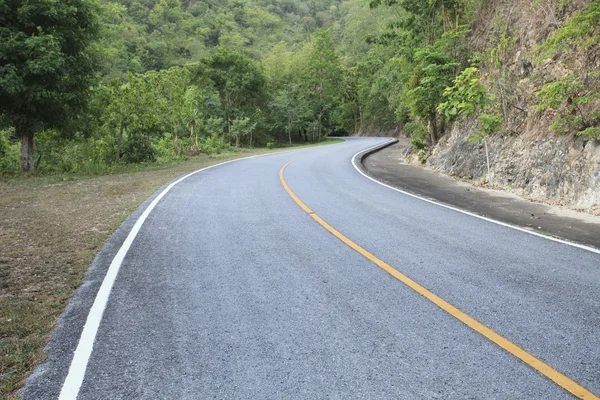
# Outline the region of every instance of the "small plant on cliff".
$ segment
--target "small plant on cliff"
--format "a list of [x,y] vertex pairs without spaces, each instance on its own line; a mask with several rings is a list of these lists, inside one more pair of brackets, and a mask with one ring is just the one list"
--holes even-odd
[[587,7],[572,16],[567,22],[542,44],[533,51],[538,54],[535,62],[539,62],[544,59],[552,57],[572,47],[578,47],[584,49],[588,49],[600,43],[600,0],[593,0]]
[[495,100],[495,96],[487,91],[480,81],[478,68],[471,67],[466,69],[454,79],[454,86],[446,88],[443,94],[447,101],[439,105],[438,110],[447,120],[452,121],[458,119],[459,117],[468,118],[476,116],[480,124],[480,129],[472,134],[471,139],[476,142],[481,141],[486,135],[491,134],[499,130],[501,123],[501,117],[494,113],[488,113],[484,112],[491,109]]
[[[563,133],[574,132],[588,140],[600,139],[600,113],[597,106],[600,99],[600,72],[596,71],[586,75],[569,74],[557,81],[546,83],[537,94],[540,102],[537,108],[538,113],[551,109],[556,116],[552,124],[552,130]],[[559,29],[542,44],[533,51],[537,54],[536,62],[552,57],[571,48],[577,48],[585,51],[588,62],[600,43],[600,0],[593,0],[582,10],[575,14]]]
[[552,124],[552,129],[557,132],[565,133],[575,131],[586,140],[600,139],[600,112],[590,104],[600,99],[600,70],[588,75],[587,79],[573,74],[567,75],[557,81],[546,84],[537,94],[540,101],[536,111],[541,112],[552,109],[557,115]]
[[486,137],[500,129],[502,121],[501,116],[494,112],[490,113],[485,111],[491,110],[495,99],[495,95],[489,93],[480,81],[479,74],[479,70],[475,67],[471,67],[466,69],[454,79],[454,86],[446,88],[443,94],[447,101],[439,105],[438,110],[440,114],[444,115],[447,120],[452,121],[461,117],[464,118],[477,117],[479,124],[479,129],[471,133],[470,140],[477,143],[484,142],[486,154],[486,158],[489,181],[490,169],[489,154]]

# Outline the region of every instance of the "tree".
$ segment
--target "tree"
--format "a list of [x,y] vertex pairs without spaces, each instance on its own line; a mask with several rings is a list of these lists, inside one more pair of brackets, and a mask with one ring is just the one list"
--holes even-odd
[[485,111],[492,109],[496,97],[489,93],[480,81],[479,74],[479,70],[475,67],[470,67],[466,69],[454,79],[454,85],[445,89],[443,94],[447,101],[438,105],[438,110],[447,120],[452,121],[459,118],[469,118],[477,116],[480,127],[470,135],[470,140],[476,143],[483,141],[485,146],[487,169],[487,179],[491,180],[491,173],[489,152],[486,137],[500,129],[502,120],[500,115],[496,113],[485,113]]
[[0,0],[0,112],[7,123],[13,126],[21,144],[20,166],[23,172],[32,171],[34,167],[34,135],[42,129],[66,126],[75,115],[84,107],[87,93],[93,81],[97,64],[91,51],[91,44],[97,37],[99,29],[97,18],[98,4],[93,0]]
[[330,30],[317,29],[311,36],[312,46],[304,79],[308,88],[308,98],[311,104],[316,117],[319,142],[322,135],[324,119],[329,116],[330,111],[334,108],[339,98],[339,79],[341,74],[339,57],[335,53]]
[[276,95],[270,105],[274,115],[276,117],[275,124],[278,128],[285,128],[288,137],[288,141],[291,146],[292,143],[292,128],[300,128],[301,123],[306,119],[308,112],[307,106],[302,96],[300,86],[296,83],[289,83],[281,90]]
[[[116,155],[116,163],[120,160],[125,131],[129,134],[130,144],[129,148],[138,154],[134,157],[129,156],[130,161],[145,161],[153,159],[153,153],[149,141],[151,132],[161,134],[167,130],[176,130],[178,124],[186,122],[185,91],[189,76],[189,72],[185,68],[176,67],[159,72],[151,71],[144,74],[129,74],[126,84],[114,79],[105,89],[106,105],[106,112],[104,118],[107,126],[118,128]],[[175,137],[175,146],[177,151],[177,137]]]
[[192,85],[186,91],[184,99],[184,103],[185,107],[183,108],[184,112],[183,117],[184,121],[190,130],[190,141],[198,148],[198,126],[204,118],[203,107],[203,96],[198,86]]
[[438,117],[437,108],[441,101],[445,88],[451,85],[454,77],[454,72],[460,64],[456,62],[434,46],[427,46],[418,50],[415,55],[416,65],[412,75],[408,83],[408,91],[406,94],[407,103],[413,114],[422,120],[428,121],[431,145],[434,147],[442,132],[438,128]]
[[[225,117],[228,140],[231,141],[232,136],[231,127],[232,121],[243,114],[249,115],[253,113],[255,108],[263,104],[266,97],[266,81],[264,73],[260,64],[241,53],[223,48],[218,48],[211,57],[203,61],[205,69],[199,69],[200,74],[205,73],[213,82],[220,95]],[[239,145],[239,135],[236,139],[236,145]]]

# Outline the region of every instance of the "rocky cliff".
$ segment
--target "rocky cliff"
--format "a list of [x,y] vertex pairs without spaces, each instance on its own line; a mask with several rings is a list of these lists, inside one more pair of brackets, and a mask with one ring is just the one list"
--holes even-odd
[[[547,59],[539,60],[534,50],[543,43],[572,16],[589,5],[590,1],[557,1],[551,0],[521,1],[488,0],[484,2],[472,27],[470,42],[473,50],[490,55],[489,49],[495,50],[491,53],[497,61],[481,68],[481,79],[496,97],[496,105],[504,120],[502,130],[486,138],[489,150],[490,172],[488,176],[484,143],[472,143],[469,138],[478,127],[475,119],[456,122],[433,149],[427,160],[428,165],[449,174],[478,181],[489,179],[492,184],[532,199],[563,204],[600,213],[600,144],[598,140],[584,140],[576,130],[558,133],[551,128],[552,121],[556,116],[554,111],[535,111],[541,100],[536,95],[544,84],[558,80],[570,74],[587,77],[591,72],[600,70],[600,57],[597,46],[585,48],[573,46]],[[600,106],[597,101],[586,106],[599,112]]]

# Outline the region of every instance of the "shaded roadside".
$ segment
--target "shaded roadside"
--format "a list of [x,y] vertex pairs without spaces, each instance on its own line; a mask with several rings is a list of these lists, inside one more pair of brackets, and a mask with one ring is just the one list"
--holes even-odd
[[565,207],[553,206],[530,201],[504,191],[477,187],[426,168],[405,164],[403,154],[409,144],[407,139],[401,139],[398,143],[370,155],[363,159],[363,166],[370,175],[380,181],[397,188],[479,215],[547,235],[590,246],[600,249],[600,217],[571,210]]

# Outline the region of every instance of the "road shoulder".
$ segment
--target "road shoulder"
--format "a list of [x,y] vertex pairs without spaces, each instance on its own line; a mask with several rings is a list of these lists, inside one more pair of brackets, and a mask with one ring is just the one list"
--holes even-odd
[[452,178],[444,174],[422,167],[415,166],[404,163],[404,154],[407,144],[402,141],[368,155],[362,159],[363,168],[369,175],[377,180],[401,190],[482,216],[542,234],[593,247],[600,248],[600,217],[562,207],[533,202],[504,191],[479,187]]

